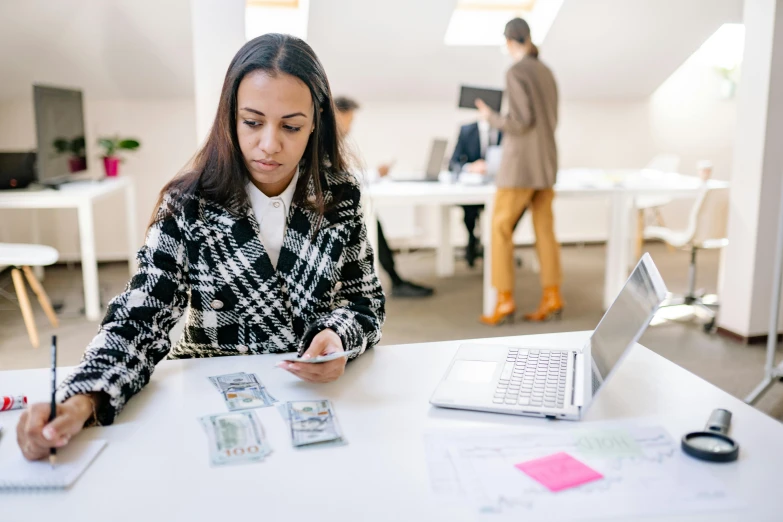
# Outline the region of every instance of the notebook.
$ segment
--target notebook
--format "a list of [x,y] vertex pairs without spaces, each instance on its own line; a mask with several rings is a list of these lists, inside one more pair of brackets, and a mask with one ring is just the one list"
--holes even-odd
[[12,490],[59,489],[69,488],[82,474],[107,444],[106,440],[74,440],[68,446],[58,449],[56,465],[53,470],[47,460],[32,462],[25,460],[15,440],[10,437],[6,437],[0,444],[0,492]]

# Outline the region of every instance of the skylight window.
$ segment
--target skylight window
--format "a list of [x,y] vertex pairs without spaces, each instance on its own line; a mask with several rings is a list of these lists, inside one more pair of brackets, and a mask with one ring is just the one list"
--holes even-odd
[[562,5],[563,0],[458,0],[457,5],[451,17],[444,39],[445,45],[460,46],[500,46],[505,42],[503,31],[506,23],[514,17],[522,17],[530,24],[534,44],[540,45],[544,40]]
[[246,0],[245,32],[248,40],[264,34],[273,33],[284,33],[293,35],[303,39],[307,38],[308,20],[310,0]]

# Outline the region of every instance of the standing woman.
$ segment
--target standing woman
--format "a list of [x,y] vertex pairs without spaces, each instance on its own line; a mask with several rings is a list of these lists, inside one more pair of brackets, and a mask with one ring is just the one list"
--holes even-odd
[[[18,442],[25,457],[32,460],[49,455],[49,448],[65,446],[85,425],[112,423],[128,401],[148,383],[156,364],[165,358],[187,358],[291,352],[305,349],[304,358],[348,350],[352,359],[380,341],[385,301],[376,273],[360,207],[360,186],[347,170],[336,125],[334,105],[325,71],[312,49],[299,38],[271,33],[245,43],[229,65],[214,123],[205,143],[186,170],[162,189],[144,245],[138,253],[139,268],[123,293],[113,299],[95,338],[87,348],[81,363],[59,388],[57,418],[49,424],[49,404],[34,404],[21,416],[17,430]],[[344,374],[345,357],[319,364],[282,363],[278,365],[307,382],[330,382]],[[182,337],[172,349],[168,333],[186,309],[188,313]]]
[[494,326],[513,318],[516,308],[513,296],[514,272],[512,233],[526,206],[531,206],[543,294],[537,310],[524,316],[528,321],[542,321],[554,316],[559,317],[563,307],[560,291],[561,278],[560,247],[555,237],[552,205],[558,164],[555,131],[557,123],[558,99],[557,85],[550,69],[539,60],[537,47],[532,43],[528,24],[522,18],[516,18],[507,23],[504,33],[508,50],[515,62],[508,71],[506,77],[506,90],[509,102],[508,115],[495,114],[482,100],[475,101],[481,117],[504,133],[502,162],[496,180],[497,189],[492,225],[492,284],[499,295],[493,315],[480,317],[482,323]]

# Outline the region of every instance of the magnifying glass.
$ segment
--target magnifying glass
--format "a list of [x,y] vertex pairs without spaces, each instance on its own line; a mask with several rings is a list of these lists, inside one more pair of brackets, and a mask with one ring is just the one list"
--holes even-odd
[[681,446],[684,452],[693,457],[701,460],[713,462],[728,462],[735,461],[738,457],[739,445],[732,439],[728,435],[732,414],[728,410],[717,409],[712,412],[709,418],[704,431],[692,432],[683,436]]

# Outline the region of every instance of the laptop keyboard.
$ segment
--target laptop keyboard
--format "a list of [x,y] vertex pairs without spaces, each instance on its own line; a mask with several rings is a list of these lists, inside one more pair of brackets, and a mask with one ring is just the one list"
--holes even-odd
[[551,350],[534,350],[515,348],[510,348],[493,399],[493,403],[498,404],[560,408],[564,407],[569,351]]

